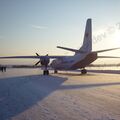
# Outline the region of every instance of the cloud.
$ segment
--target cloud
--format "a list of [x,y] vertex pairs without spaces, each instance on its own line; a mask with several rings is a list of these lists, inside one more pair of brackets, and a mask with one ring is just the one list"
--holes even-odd
[[32,25],[31,24],[32,28],[41,30],[48,29],[48,27],[46,26]]

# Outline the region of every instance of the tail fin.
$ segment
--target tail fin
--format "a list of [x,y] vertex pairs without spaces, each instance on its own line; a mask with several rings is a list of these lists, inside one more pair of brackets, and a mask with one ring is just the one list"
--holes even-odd
[[78,50],[64,47],[58,46],[56,47],[59,48],[66,50],[70,50],[69,51],[75,52],[75,55],[79,53],[90,53],[92,50],[92,25],[91,21],[93,21],[91,19],[87,19],[85,31],[83,43],[82,47]]
[[83,44],[81,48],[79,50],[86,53],[90,53],[92,50],[92,25],[91,21],[93,21],[91,19],[87,19],[85,31]]

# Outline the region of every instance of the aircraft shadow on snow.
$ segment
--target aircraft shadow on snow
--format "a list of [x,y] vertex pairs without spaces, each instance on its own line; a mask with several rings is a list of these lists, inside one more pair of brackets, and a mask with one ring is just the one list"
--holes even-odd
[[114,83],[104,83],[92,84],[68,85],[61,85],[68,79],[64,77],[51,76],[35,75],[30,75],[32,76],[27,76],[15,77],[0,79],[0,120],[6,120],[11,118],[23,112],[39,102],[40,101],[51,94],[53,92],[58,89],[62,90],[71,89],[80,89],[96,87],[107,86],[116,85],[120,85],[120,82]]

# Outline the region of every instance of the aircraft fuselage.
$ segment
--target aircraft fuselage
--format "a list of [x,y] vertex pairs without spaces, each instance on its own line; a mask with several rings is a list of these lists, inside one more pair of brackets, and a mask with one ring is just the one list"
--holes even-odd
[[57,59],[53,60],[51,64],[50,65],[53,69],[58,70],[74,70],[80,68],[84,68],[93,62],[97,59],[97,53],[96,52],[92,52],[90,53],[89,53],[85,55],[81,54],[72,56],[70,57],[66,57],[62,59]]

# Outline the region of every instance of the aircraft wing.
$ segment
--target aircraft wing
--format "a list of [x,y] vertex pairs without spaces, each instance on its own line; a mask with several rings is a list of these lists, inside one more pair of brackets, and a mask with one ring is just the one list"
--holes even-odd
[[91,64],[87,67],[116,67],[120,66],[120,64]]
[[[35,66],[37,65],[1,65],[0,67],[13,68],[41,68],[39,69],[44,70],[44,67],[40,65]],[[47,65],[49,66],[47,66],[48,70],[52,70],[54,69],[50,67],[52,66]]]
[[120,57],[112,56],[98,56],[98,58],[120,58]]
[[[9,56],[5,57],[0,57],[0,59],[43,59],[47,57],[45,56]],[[67,56],[47,56],[49,59],[62,58]]]

